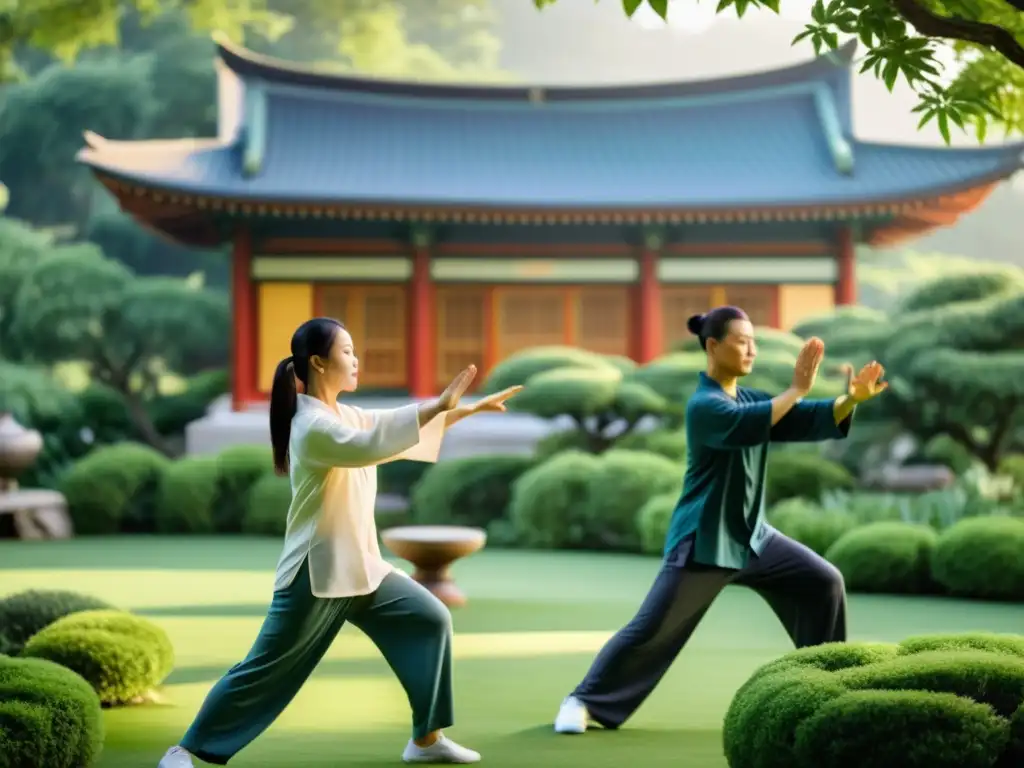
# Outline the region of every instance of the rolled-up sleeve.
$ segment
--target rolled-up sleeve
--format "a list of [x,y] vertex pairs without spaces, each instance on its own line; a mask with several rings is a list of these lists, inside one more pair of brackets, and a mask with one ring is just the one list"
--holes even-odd
[[814,442],[832,439],[842,439],[848,436],[852,420],[852,414],[839,424],[835,422],[835,400],[812,400],[798,402],[771,430],[771,442]]
[[305,436],[303,448],[305,459],[322,465],[351,468],[375,465],[395,457],[416,446],[420,442],[421,432],[418,421],[418,405],[413,404],[392,410],[376,412],[366,425],[361,428],[347,425],[335,419],[320,416],[310,426]]

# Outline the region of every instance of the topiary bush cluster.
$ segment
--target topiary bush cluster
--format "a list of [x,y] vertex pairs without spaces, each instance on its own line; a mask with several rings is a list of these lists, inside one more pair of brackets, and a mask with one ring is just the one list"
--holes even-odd
[[291,496],[290,479],[272,473],[268,473],[255,482],[249,490],[246,499],[246,510],[242,523],[242,532],[246,534],[279,537],[285,535]]
[[111,609],[111,605],[100,599],[70,591],[58,590],[30,590],[3,597],[0,602],[0,641],[3,645],[0,652],[10,655],[18,654],[30,638],[54,622],[66,616],[83,611]]
[[827,492],[853,489],[855,485],[854,477],[845,467],[822,456],[817,452],[804,449],[785,448],[772,450],[768,463],[766,482],[766,503],[772,505],[784,499],[800,498],[816,502]]
[[723,743],[730,768],[849,768],[872,764],[905,768],[1011,768],[1024,759],[1024,636],[945,635],[911,638],[899,644],[831,644],[795,651],[760,668],[737,692],[723,722]]
[[613,449],[600,456],[574,451],[564,452],[527,471],[513,485],[508,516],[517,541],[526,546],[542,548],[593,548],[640,551],[642,538],[651,539],[651,534],[641,535],[640,511],[653,497],[678,494],[682,485],[683,467],[667,458],[647,452]]
[[885,520],[860,525],[856,515],[835,510],[824,510],[804,500],[791,499],[775,506],[769,512],[768,521],[781,532],[803,543],[833,563],[841,571],[849,591],[900,594],[926,594],[943,593],[965,598],[1010,601],[1024,601],[1024,520],[996,515],[963,519],[940,533],[926,524]]
[[93,688],[80,676],[66,668],[46,660],[13,658],[0,654],[0,768],[89,768],[96,763],[102,750],[104,734],[100,700]]
[[115,610],[94,610],[74,613],[59,619],[31,637],[22,651],[22,657],[45,659],[74,671],[92,686],[103,704],[109,706],[140,702],[168,677],[174,666],[174,650],[169,638],[164,630],[152,622],[127,612]]

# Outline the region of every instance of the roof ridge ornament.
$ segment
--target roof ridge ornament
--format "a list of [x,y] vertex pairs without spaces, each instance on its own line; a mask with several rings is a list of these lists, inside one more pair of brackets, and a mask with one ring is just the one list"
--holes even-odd
[[845,175],[851,175],[854,169],[854,157],[852,145],[843,134],[837,106],[832,90],[824,84],[820,84],[814,88],[814,98],[816,110],[836,168],[839,172]]

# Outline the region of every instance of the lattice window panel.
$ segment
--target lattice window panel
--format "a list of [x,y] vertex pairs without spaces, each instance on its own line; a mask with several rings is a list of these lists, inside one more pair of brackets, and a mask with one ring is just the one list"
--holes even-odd
[[486,374],[484,370],[488,332],[487,299],[488,287],[468,286],[438,288],[436,295],[437,319],[437,382],[443,389],[454,377],[469,364],[476,364],[480,370],[477,381],[481,381]]
[[407,294],[405,285],[354,285],[330,284],[319,286],[319,306],[321,314],[341,320],[352,336],[360,363],[360,386],[372,388],[399,388],[407,385]]
[[695,286],[672,286],[661,287],[662,302],[663,336],[667,349],[671,349],[679,343],[693,337],[687,329],[687,321],[691,315],[705,312],[712,308],[714,287],[705,285]]
[[776,294],[778,289],[773,285],[730,285],[725,287],[726,299],[728,304],[740,307],[748,314],[754,326],[774,326]]
[[522,349],[539,346],[560,345],[567,343],[566,310],[566,290],[559,288],[532,287],[497,288],[497,300],[498,360],[503,359]]
[[613,287],[580,287],[573,296],[576,312],[576,325],[573,343],[582,348],[602,354],[627,356],[629,352],[630,343],[629,335],[632,324],[630,317],[630,297],[629,288],[625,286]]

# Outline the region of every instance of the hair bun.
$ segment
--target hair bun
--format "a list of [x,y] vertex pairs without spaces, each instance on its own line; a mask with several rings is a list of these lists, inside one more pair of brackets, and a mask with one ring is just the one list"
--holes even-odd
[[704,322],[704,314],[695,314],[688,319],[687,324],[688,330],[693,334],[699,336],[702,330]]

